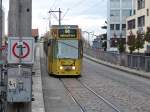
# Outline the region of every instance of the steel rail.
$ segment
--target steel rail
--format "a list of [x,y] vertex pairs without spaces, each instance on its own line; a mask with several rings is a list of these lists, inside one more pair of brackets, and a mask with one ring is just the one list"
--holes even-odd
[[93,90],[85,84],[81,82],[81,80],[77,78],[76,77],[77,81],[79,81],[81,85],[82,85],[87,89],[97,96],[99,98],[102,100],[112,108],[117,112],[122,112],[117,108],[119,107],[117,107],[106,99],[102,96],[98,94]]
[[72,94],[65,84],[61,78],[58,79],[62,82],[62,83],[65,88],[68,92],[72,99],[80,108],[81,112],[87,112],[85,108],[83,107],[82,106],[76,99]]

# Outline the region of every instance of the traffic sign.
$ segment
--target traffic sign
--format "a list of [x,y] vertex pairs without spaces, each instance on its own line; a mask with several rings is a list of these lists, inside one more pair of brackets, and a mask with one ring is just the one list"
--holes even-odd
[[[25,58],[29,55],[30,51],[30,48],[28,44],[24,41],[25,42],[17,42],[19,43],[16,42],[13,46],[13,47],[12,51],[14,56],[18,58]],[[20,54],[19,51],[17,54],[17,50],[19,47],[21,51],[20,50]],[[27,51],[23,52],[23,48],[25,48],[26,50]],[[23,44],[20,44],[21,43]],[[25,47],[23,47],[23,46],[24,46]]]
[[32,37],[22,37],[22,39],[19,39],[19,37],[9,37],[8,40],[8,54],[7,59],[9,64],[19,64],[17,63],[26,64],[33,64],[34,60],[34,38]]

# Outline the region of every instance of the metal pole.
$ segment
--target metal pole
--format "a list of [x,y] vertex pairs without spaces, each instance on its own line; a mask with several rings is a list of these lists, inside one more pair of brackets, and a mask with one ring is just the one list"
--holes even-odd
[[88,48],[90,48],[90,33],[86,33],[88,34]]
[[61,11],[59,7],[59,25],[61,25]]
[[[21,27],[21,12],[22,14],[21,10],[22,6],[21,8],[21,1],[20,0],[18,1],[19,11],[18,17],[19,19],[19,29],[18,33],[19,39],[19,43],[23,42],[22,41]],[[19,47],[19,66],[18,64],[19,71],[19,75],[22,75],[20,73],[22,72],[20,71],[21,69],[21,61],[22,63],[21,55],[21,51],[22,49],[20,44]]]
[[[23,41],[22,43],[23,37],[31,37],[31,33],[32,15],[32,0],[9,0],[9,7],[10,5],[9,12],[9,36],[12,37],[19,37],[18,47],[20,48],[19,57],[23,56],[22,49],[19,47],[23,47]],[[6,102],[11,102],[11,103],[8,103],[7,106],[7,112],[31,112],[31,100],[30,102],[31,95],[28,94],[32,94],[32,86],[31,82],[32,78],[30,70],[30,68],[29,68],[24,67],[22,62],[21,58],[19,60],[19,66],[17,61],[18,68],[17,69],[16,65],[11,64],[13,65],[12,68],[9,68],[7,81],[9,79],[11,79],[11,76],[14,75],[13,77],[16,81],[16,83],[18,83],[17,80],[21,81],[21,82],[24,86],[23,85],[23,89],[20,90],[23,91],[23,92],[18,92],[14,93],[11,97],[17,99],[17,100],[13,100],[12,103],[11,101],[7,99],[8,101]],[[23,73],[22,68],[29,70],[28,75],[28,77],[24,76]],[[11,95],[12,94],[11,91],[7,91],[7,96]],[[10,69],[11,69],[14,68],[13,71],[17,74],[11,73]],[[18,91],[19,90],[19,86],[16,86],[16,91]],[[17,103],[17,101],[18,99],[19,101],[23,103]],[[27,95],[24,91],[28,91]],[[25,93],[24,95],[20,95],[21,93]],[[27,97],[29,98],[24,100],[25,97]],[[28,66],[30,67],[30,65]],[[18,75],[19,74],[21,75]]]
[[[0,93],[1,98],[0,101],[0,111],[5,112],[6,108],[6,103],[4,99],[5,99],[3,95],[6,88],[5,87],[4,85],[5,81],[4,83],[5,78],[4,77],[4,73],[2,72],[3,66],[4,65],[0,64],[0,84],[1,88]],[[4,25],[3,16],[2,4],[2,0],[0,0],[0,48],[2,48],[2,43],[3,31],[4,31],[3,26]],[[0,59],[2,62],[2,49],[0,51]]]
[[[2,33],[3,29],[2,31],[2,0],[0,0],[0,46],[1,48],[1,43]],[[0,64],[0,87],[2,84],[2,66]],[[2,107],[3,103],[1,99],[0,100],[0,111],[3,111]],[[0,95],[1,97],[1,92],[2,90],[0,88]],[[0,60],[1,58],[1,50],[0,52]]]
[[61,14],[62,12],[60,8],[58,9],[60,10],[56,11],[50,10],[49,13],[58,12],[59,14],[59,25],[61,25]]
[[[3,29],[3,17],[2,4],[2,0],[0,2],[0,48],[2,48],[2,43]],[[0,50],[0,60],[2,60],[2,50]]]

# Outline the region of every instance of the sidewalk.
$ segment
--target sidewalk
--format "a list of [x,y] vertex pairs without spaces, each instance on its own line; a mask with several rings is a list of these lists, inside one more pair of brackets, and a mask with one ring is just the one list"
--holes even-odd
[[43,97],[42,85],[41,74],[40,59],[40,49],[38,45],[36,48],[35,62],[33,68],[34,73],[35,71],[35,75],[32,76],[33,80],[33,93],[35,100],[36,101],[32,101],[32,112],[45,112],[44,102]]
[[142,71],[137,71],[139,70],[129,68],[122,66],[117,65],[109,63],[110,62],[103,61],[92,57],[85,54],[84,53],[84,57],[90,60],[103,65],[116,69],[121,71],[126,72],[130,74],[137,75],[145,78],[149,78],[150,80],[150,74],[148,71],[147,73]]

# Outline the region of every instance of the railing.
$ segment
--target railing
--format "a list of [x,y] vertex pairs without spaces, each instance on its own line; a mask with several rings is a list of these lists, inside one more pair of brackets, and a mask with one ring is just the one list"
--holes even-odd
[[146,72],[150,72],[150,56],[137,55],[129,54],[121,54],[113,53],[102,51],[98,49],[86,48],[84,48],[84,53],[88,55],[101,60],[106,61],[110,63],[122,66],[128,67],[134,69],[141,70]]
[[135,55],[128,54],[127,57],[128,60],[126,61],[128,61],[127,64],[128,67],[131,68],[144,71],[149,72],[150,72],[150,56]]

